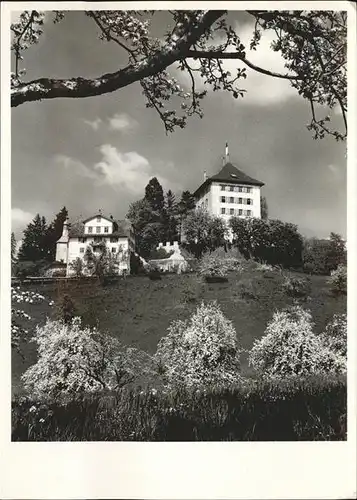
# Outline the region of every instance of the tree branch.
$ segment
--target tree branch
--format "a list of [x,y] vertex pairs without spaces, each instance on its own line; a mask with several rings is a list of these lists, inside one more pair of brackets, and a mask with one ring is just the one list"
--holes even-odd
[[57,79],[43,78],[29,82],[22,83],[14,87],[11,92],[11,106],[15,107],[26,102],[57,98],[80,98],[100,95],[112,92],[160,72],[178,60],[182,59],[189,49],[211,26],[217,20],[226,12],[217,10],[215,11],[202,11],[198,18],[189,22],[185,25],[179,23],[170,43],[163,48],[137,63],[131,64],[116,72],[103,75],[93,79],[88,79],[80,77],[68,79]]
[[296,75],[286,75],[270,71],[260,67],[254,64],[245,58],[241,53],[237,52],[206,51],[194,50],[188,50],[187,57],[207,59],[233,59],[240,60],[249,67],[254,70],[261,73],[266,75],[271,76],[278,78],[290,80],[300,80],[303,78]]

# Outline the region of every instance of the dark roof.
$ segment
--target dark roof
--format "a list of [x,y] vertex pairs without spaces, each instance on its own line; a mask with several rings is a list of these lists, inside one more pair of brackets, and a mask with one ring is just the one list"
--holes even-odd
[[90,217],[89,217],[82,222],[85,223],[95,218],[100,217],[110,222],[113,222],[114,220],[113,218],[107,217],[101,214],[102,213],[98,213],[94,215]]
[[227,162],[218,173],[208,178],[198,187],[194,193],[196,197],[199,193],[201,191],[214,181],[218,182],[222,182],[236,184],[243,184],[250,185],[263,186],[264,183],[249,176],[229,162]]
[[129,233],[132,228],[130,221],[126,220],[107,219],[117,225],[117,229],[112,233],[99,233],[101,234],[91,233],[89,234],[84,232],[85,222],[92,219],[94,217],[91,217],[85,220],[87,221],[80,222],[70,223],[69,232],[69,238],[78,237],[90,236],[109,237],[124,237],[129,236]]

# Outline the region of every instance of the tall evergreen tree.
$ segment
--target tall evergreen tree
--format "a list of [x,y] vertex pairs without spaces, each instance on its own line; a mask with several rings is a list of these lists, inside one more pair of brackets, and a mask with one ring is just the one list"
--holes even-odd
[[46,248],[44,244],[47,230],[46,219],[37,214],[24,231],[24,236],[18,258],[22,261],[26,261],[26,260],[35,262],[47,258],[47,253]]
[[166,194],[165,201],[165,214],[166,218],[165,223],[166,237],[166,241],[175,241],[178,237],[178,223],[179,225],[178,216],[178,207],[174,193],[169,189]]
[[150,204],[153,210],[154,211],[159,213],[160,215],[163,214],[164,208],[164,196],[163,189],[161,185],[156,177],[155,177],[150,180],[145,189],[145,198]]
[[44,241],[44,251],[48,260],[52,261],[55,259],[56,251],[56,244],[58,240],[62,235],[63,227],[64,222],[68,216],[68,211],[65,206],[56,214],[54,219],[47,229],[46,234]]
[[181,199],[178,205],[179,213],[184,216],[186,216],[189,212],[195,208],[195,200],[193,194],[189,193],[191,192],[187,190],[182,192]]
[[12,264],[15,263],[16,259],[16,245],[17,245],[15,236],[14,232],[11,232],[11,260]]
[[178,202],[179,225],[179,237],[181,241],[183,237],[183,225],[184,221],[186,218],[195,207],[195,200],[193,194],[189,193],[191,192],[187,190],[182,192],[181,199],[179,203]]
[[261,195],[260,197],[261,211],[261,218],[264,220],[268,220],[268,206],[267,201],[265,197]]

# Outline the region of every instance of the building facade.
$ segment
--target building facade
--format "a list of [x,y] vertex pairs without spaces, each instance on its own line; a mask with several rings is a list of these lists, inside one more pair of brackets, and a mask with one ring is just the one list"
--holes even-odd
[[56,261],[67,264],[67,276],[73,274],[70,264],[78,258],[83,259],[88,245],[90,245],[94,253],[100,253],[103,243],[107,246],[107,249],[116,260],[119,274],[130,273],[130,257],[131,253],[135,253],[135,237],[132,225],[128,220],[116,220],[111,216],[108,218],[99,213],[82,221],[70,224],[69,219],[65,221],[61,238],[57,241],[56,252]]
[[[205,208],[210,214],[221,217],[227,224],[232,216],[245,218],[250,217],[261,218],[261,188],[264,183],[247,175],[231,163],[227,161],[218,173],[210,177],[204,176],[204,182],[198,187],[194,193],[197,208]],[[229,154],[226,153],[226,159]]]

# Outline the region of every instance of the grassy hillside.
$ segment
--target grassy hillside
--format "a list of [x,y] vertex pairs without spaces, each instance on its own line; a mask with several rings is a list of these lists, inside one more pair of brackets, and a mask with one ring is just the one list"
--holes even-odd
[[[256,270],[254,265],[248,264],[242,272],[232,272],[227,283],[207,284],[195,275],[164,275],[161,281],[151,281],[146,277],[129,277],[114,284],[102,287],[98,284],[60,283],[37,285],[30,285],[29,289],[36,291],[58,302],[64,294],[69,294],[74,302],[78,312],[86,323],[92,325],[98,324],[99,329],[119,338],[124,344],[138,347],[150,353],[154,353],[159,339],[164,336],[171,321],[189,317],[199,302],[215,300],[220,304],[224,313],[234,324],[241,347],[250,349],[255,338],[261,337],[274,311],[292,304],[295,300],[287,295],[282,289],[283,276],[277,271],[272,272]],[[299,303],[311,310],[316,325],[315,332],[321,332],[334,313],[346,312],[346,297],[333,297],[330,293],[324,276],[311,276],[311,292],[306,299],[299,299]],[[20,387],[20,375],[30,365],[36,361],[36,352],[33,344],[28,343],[22,347],[26,358],[22,360],[18,354],[13,353],[13,371],[14,391],[18,391]],[[28,309],[36,322],[44,322],[46,317],[54,314],[55,308],[40,303]],[[242,369],[249,374],[246,356],[242,356]]]

